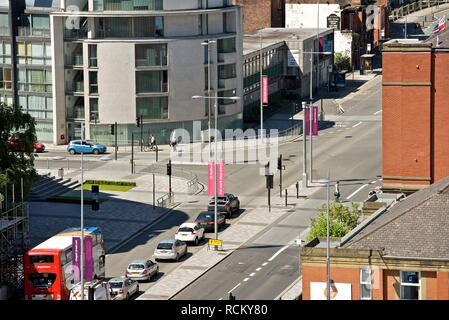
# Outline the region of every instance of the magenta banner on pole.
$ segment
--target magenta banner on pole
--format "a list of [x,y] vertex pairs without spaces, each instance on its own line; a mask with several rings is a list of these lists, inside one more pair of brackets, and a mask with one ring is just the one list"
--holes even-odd
[[264,104],[268,104],[268,77],[267,75],[263,75],[262,78],[262,103]]
[[86,237],[84,238],[84,242],[85,268],[84,277],[86,281],[92,281],[93,279],[93,272],[94,274],[93,267],[93,242],[91,237]]
[[210,161],[209,160],[208,167],[208,196],[214,196],[214,189],[215,191],[214,184],[214,162]]
[[[312,135],[317,136],[318,134],[318,107],[316,106],[312,106]],[[309,136],[310,134],[310,108],[308,107],[307,106],[305,110],[306,114],[306,118],[305,131],[306,136]]]
[[217,196],[222,197],[224,196],[224,161],[222,160],[218,162],[217,173],[217,185],[218,183],[217,190]]
[[80,282],[81,277],[80,276],[80,271],[81,265],[80,260],[81,262],[80,256],[81,246],[81,242],[80,237],[72,237],[72,261],[73,275],[74,283],[76,283]]

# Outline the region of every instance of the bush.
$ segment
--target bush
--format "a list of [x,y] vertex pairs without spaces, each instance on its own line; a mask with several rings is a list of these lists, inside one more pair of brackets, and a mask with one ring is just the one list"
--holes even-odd
[[345,70],[350,71],[352,68],[351,64],[351,60],[349,56],[340,52],[338,52],[334,54],[334,63],[337,70],[340,71]]
[[136,187],[136,183],[135,182],[121,181],[100,180],[86,180],[85,179],[84,184],[99,185],[110,185],[125,186],[129,186]]
[[[358,204],[352,203],[350,207],[347,207],[340,203],[332,202],[330,206],[329,214],[330,226],[330,237],[343,237],[358,225],[358,221],[361,214]],[[309,241],[317,237],[325,237],[327,234],[327,206],[323,205],[320,209],[319,217],[311,219],[311,230],[307,240]]]

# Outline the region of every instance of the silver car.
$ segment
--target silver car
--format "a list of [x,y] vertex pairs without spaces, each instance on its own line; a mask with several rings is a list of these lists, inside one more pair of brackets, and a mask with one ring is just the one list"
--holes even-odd
[[159,272],[159,268],[158,264],[150,260],[136,260],[131,263],[127,267],[125,276],[130,279],[137,280],[148,281]]
[[187,244],[179,240],[173,239],[169,240],[164,240],[160,242],[155,250],[154,256],[156,260],[162,259],[161,260],[165,259],[174,260],[178,261],[181,257],[187,253]]
[[110,280],[109,281],[109,285],[112,291],[111,295],[114,300],[129,300],[130,296],[134,295],[134,294],[139,292],[139,285],[137,281],[124,277],[117,277]]

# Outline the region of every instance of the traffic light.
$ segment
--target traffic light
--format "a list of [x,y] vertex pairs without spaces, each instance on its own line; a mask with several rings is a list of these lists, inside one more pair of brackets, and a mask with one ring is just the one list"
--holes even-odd
[[110,126],[110,134],[113,135],[115,134],[115,126],[116,125],[112,124]]
[[269,189],[273,189],[273,175],[266,175],[266,188]]
[[140,117],[136,117],[136,126],[139,127],[140,127]]
[[282,156],[281,154],[278,158],[278,167],[277,165],[278,170],[282,170]]
[[169,162],[167,164],[167,175],[170,176],[172,175],[172,173],[171,160],[169,160]]
[[92,207],[92,211],[99,211],[99,204],[100,206],[99,197],[99,186],[97,185],[92,185],[91,188]]

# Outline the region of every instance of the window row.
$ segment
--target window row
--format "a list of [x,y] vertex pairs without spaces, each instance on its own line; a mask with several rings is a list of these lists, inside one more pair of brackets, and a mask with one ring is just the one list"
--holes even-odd
[[21,25],[18,29],[19,33],[18,36],[27,36],[46,37],[50,37],[50,19],[49,15],[31,14],[23,14],[21,17]]
[[163,0],[94,0],[94,11],[126,11],[147,10],[163,10]]
[[18,69],[18,91],[35,92],[52,92],[52,70],[42,70],[22,69]]
[[17,52],[19,63],[20,64],[46,65],[51,65],[52,50],[51,43],[47,42],[41,43],[17,42]]
[[96,27],[97,33],[96,38],[128,38],[151,37],[162,37],[164,28],[163,17],[159,16],[154,17],[112,17],[100,18],[96,20],[97,25]]
[[38,96],[19,96],[18,99],[19,106],[25,111],[35,118],[40,119],[52,119],[53,115],[52,97]]
[[167,44],[139,44],[135,46],[135,57],[136,67],[155,66],[163,66],[167,65]]

